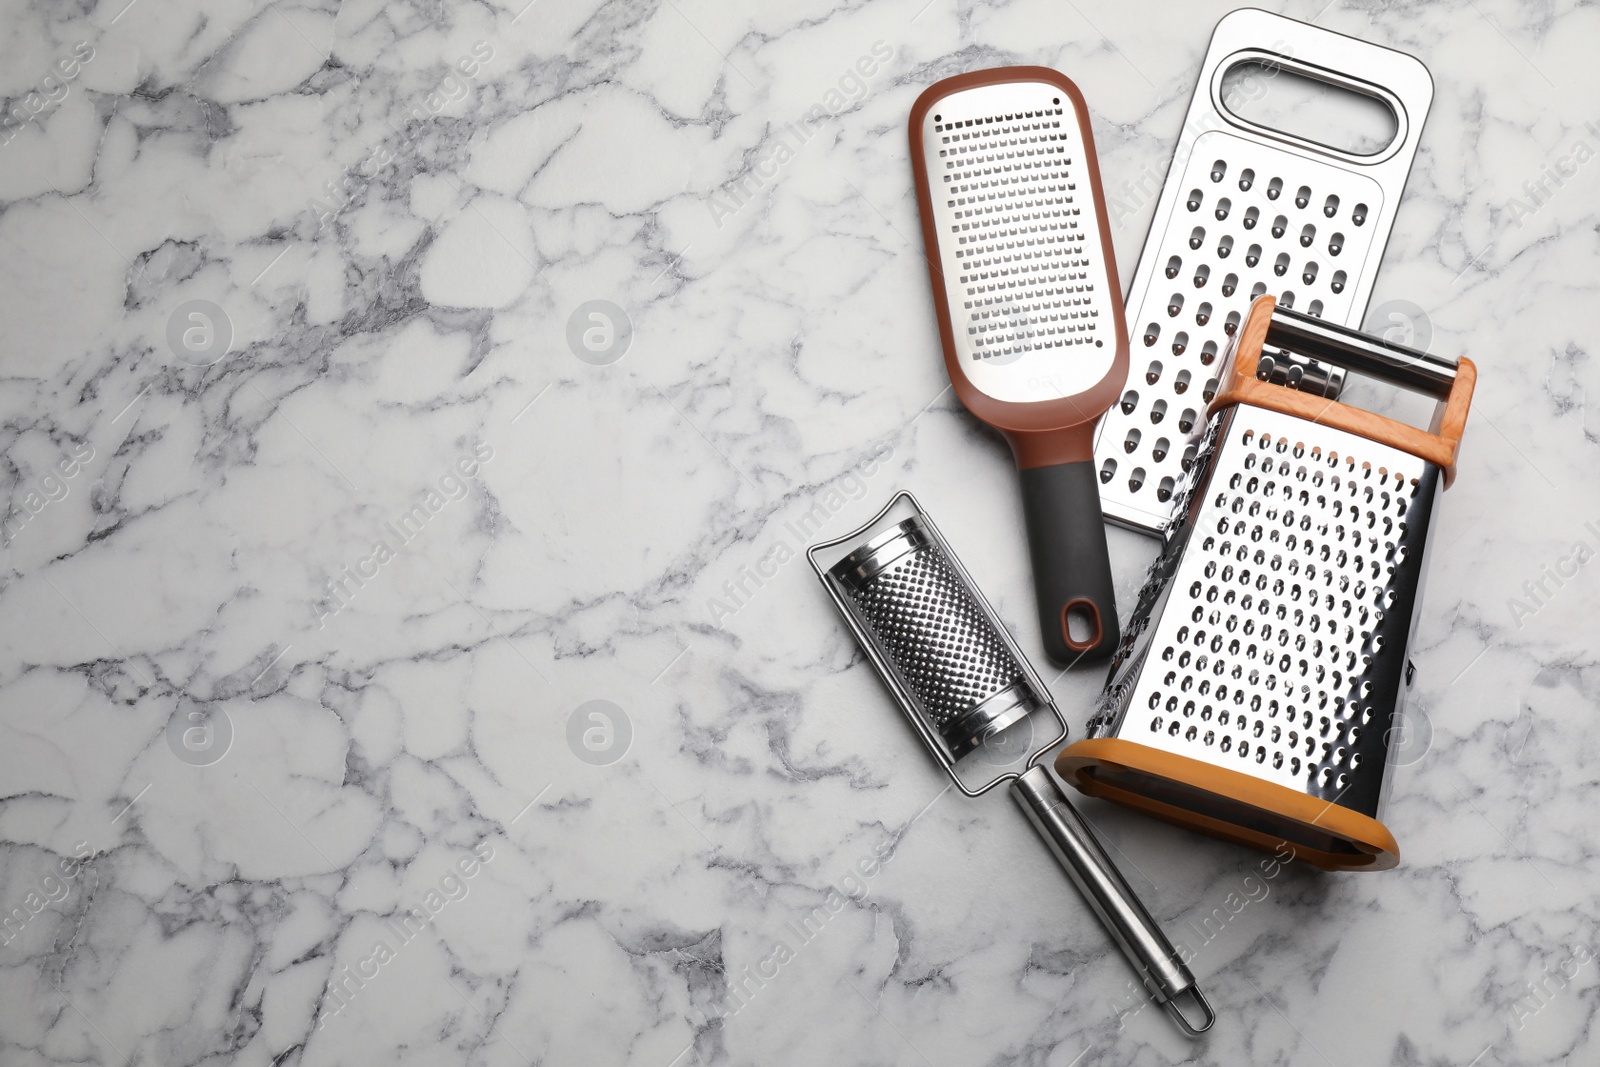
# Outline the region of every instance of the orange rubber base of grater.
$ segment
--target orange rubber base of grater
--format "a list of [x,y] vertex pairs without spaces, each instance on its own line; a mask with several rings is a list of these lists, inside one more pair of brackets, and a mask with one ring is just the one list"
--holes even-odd
[[1065,748],[1055,763],[1056,772],[1087,795],[1100,797],[1217,838],[1270,852],[1286,844],[1295,857],[1325,870],[1379,871],[1394,868],[1399,862],[1398,843],[1382,822],[1336,804],[1255,777],[1120,738],[1083,739]]

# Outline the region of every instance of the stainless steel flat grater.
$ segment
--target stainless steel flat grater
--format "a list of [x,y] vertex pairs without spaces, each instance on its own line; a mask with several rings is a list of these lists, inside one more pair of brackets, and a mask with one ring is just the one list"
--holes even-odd
[[[1288,306],[1337,324],[1360,325],[1432,100],[1433,85],[1426,67],[1415,57],[1259,10],[1243,9],[1224,16],[1215,29],[1125,305],[1133,344],[1125,393],[1100,423],[1095,452],[1105,517],[1121,525],[1158,534],[1172,517],[1176,486],[1196,458],[1205,408],[1218,388],[1221,352],[1256,296],[1271,290]],[[1358,155],[1250,122],[1225,106],[1225,80],[1234,69],[1285,71],[1370,96],[1394,112],[1394,139],[1371,155]],[[1337,398],[1342,377],[1338,369],[1301,366],[1281,368],[1297,376],[1309,372],[1326,395]]]
[[[1080,789],[1221,837],[1271,850],[1286,842],[1300,858],[1327,869],[1382,870],[1398,863],[1398,845],[1381,821],[1395,763],[1390,757],[1412,672],[1407,652],[1419,617],[1427,555],[1443,489],[1451,482],[1477,373],[1470,359],[1453,362],[1379,341],[1284,308],[1266,294],[1255,303],[1229,350],[1196,467],[1175,496],[1180,510],[1125,630],[1104,695],[1083,739],[1062,751],[1055,769]],[[1275,382],[1263,347],[1295,353],[1425,393],[1437,401],[1432,428],[1425,431]]]
[[1128,341],[1087,105],[1071,80],[1046,67],[1013,67],[967,73],[938,82],[919,95],[909,119],[910,153],[946,369],[958,398],[973,415],[1004,434],[1019,470],[1041,631],[1046,654],[1061,665],[1109,655],[1117,643],[1117,614],[1092,455],[1094,423],[1119,395],[1127,375]]
[[[1039,761],[1067,736],[1067,724],[1054,700],[936,526],[910,493],[901,491],[866,525],[841,537],[809,548],[806,556],[861,647],[922,742],[967,797],[976,797],[1007,781],[1011,794],[1149,990],[1191,1037],[1209,1028],[1216,1018],[1185,965],[1081,817],[1061,792]],[[996,775],[980,785],[969,784],[957,770],[963,760]],[[1039,746],[1034,743],[1034,721],[1054,717],[1051,738]],[[818,557],[832,550],[843,557],[825,565]],[[1184,1014],[1190,999],[1199,1012],[1195,1023]]]

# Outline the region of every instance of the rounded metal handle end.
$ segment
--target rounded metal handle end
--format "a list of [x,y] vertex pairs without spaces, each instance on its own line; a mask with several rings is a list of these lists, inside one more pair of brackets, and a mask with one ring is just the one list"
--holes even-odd
[[[1189,1037],[1197,1038],[1210,1029],[1216,1020],[1215,1013],[1197,985],[1191,985],[1164,1001],[1164,1006]],[[1197,1026],[1191,1022],[1179,1005],[1179,1000],[1189,993],[1199,1007],[1204,1019],[1203,1023]]]

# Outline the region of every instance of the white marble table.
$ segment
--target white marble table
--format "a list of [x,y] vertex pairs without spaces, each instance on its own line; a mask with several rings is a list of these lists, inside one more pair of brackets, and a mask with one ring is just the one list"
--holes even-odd
[[[1154,205],[1130,191],[1163,174],[1211,27],[1229,7],[1062,2],[666,3],[259,4],[111,0],[94,6],[10,5],[0,67],[10,121],[0,146],[0,485],[8,505],[0,574],[0,1055],[3,1064],[1168,1064],[1592,1064],[1600,1062],[1598,785],[1600,426],[1591,415],[1600,214],[1600,11],[1591,5],[1290,3],[1284,13],[1419,54],[1438,92],[1373,302],[1411,300],[1434,351],[1471,354],[1483,374],[1458,481],[1446,498],[1417,649],[1419,747],[1397,775],[1387,817],[1404,850],[1394,873],[1330,876],[1293,868],[1261,883],[1257,855],[1085,800],[1153,911],[1183,940],[1222,1021],[1195,1045],[1131,992],[1130,973],[1008,800],[947,795],[800,560],[793,525],[819,505],[826,536],[851,528],[900,486],[920,494],[1029,651],[1038,648],[1014,476],[1004,446],[945,394],[906,158],[904,120],[918,91],[941,76],[994,64],[1045,63],[1073,77],[1090,100],[1107,188],[1129,198],[1114,238],[1126,282]],[[1113,532],[1120,595],[1128,606],[1154,543]],[[1053,683],[1078,730],[1101,678],[1095,670]],[[1204,921],[1231,898],[1248,900],[1210,935]],[[804,137],[787,125],[822,106]]]

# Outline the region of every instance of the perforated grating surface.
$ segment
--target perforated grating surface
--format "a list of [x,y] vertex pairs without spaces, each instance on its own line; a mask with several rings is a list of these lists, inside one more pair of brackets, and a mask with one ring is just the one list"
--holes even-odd
[[921,134],[928,166],[930,207],[938,237],[944,292],[958,353],[974,386],[999,400],[1026,402],[1076,394],[1100,381],[1115,355],[1119,295],[1109,281],[1085,153],[1085,140],[1072,105],[1059,86],[1022,80],[959,90],[936,103]]
[[941,142],[942,190],[954,217],[948,225],[964,295],[965,329],[976,359],[1007,359],[1036,348],[1057,348],[1103,341],[1096,336],[1099,313],[1094,301],[1095,281],[1085,254],[1081,212],[1068,137],[1061,131],[1063,107],[1053,105],[1035,110],[973,118],[934,126]]
[[1025,676],[950,565],[935,552],[924,547],[905,556],[870,580],[864,591],[851,593],[867,625],[925,708],[933,726],[938,730],[1004,688],[1025,680]]
[[1374,222],[1383,203],[1383,188],[1369,177],[1215,130],[1199,137],[1179,183],[1179,199],[1162,234],[1151,233],[1141,260],[1140,279],[1153,259],[1145,287],[1130,294],[1127,306],[1132,356],[1130,376],[1123,395],[1102,421],[1096,452],[1106,514],[1117,521],[1156,530],[1167,520],[1174,492],[1196,457],[1207,405],[1218,387],[1223,350],[1257,296],[1272,292],[1282,304],[1337,323],[1352,324],[1362,310],[1354,304],[1357,277],[1378,265],[1372,250],[1386,241]]
[[[1216,452],[1211,478],[1195,489],[1204,499],[1188,502],[1196,518],[1179,558],[1157,568],[1128,629],[1130,646],[1152,625],[1143,662],[1108,699],[1122,715],[1116,735],[1321,795],[1342,796],[1362,774],[1373,778],[1359,792],[1375,798],[1381,793],[1382,764],[1418,588],[1421,558],[1411,527],[1421,484],[1432,497],[1436,469],[1396,449],[1275,413],[1242,407]],[[1168,595],[1155,620],[1143,616],[1158,605],[1161,588]],[[1107,707],[1090,732],[1105,733]]]

